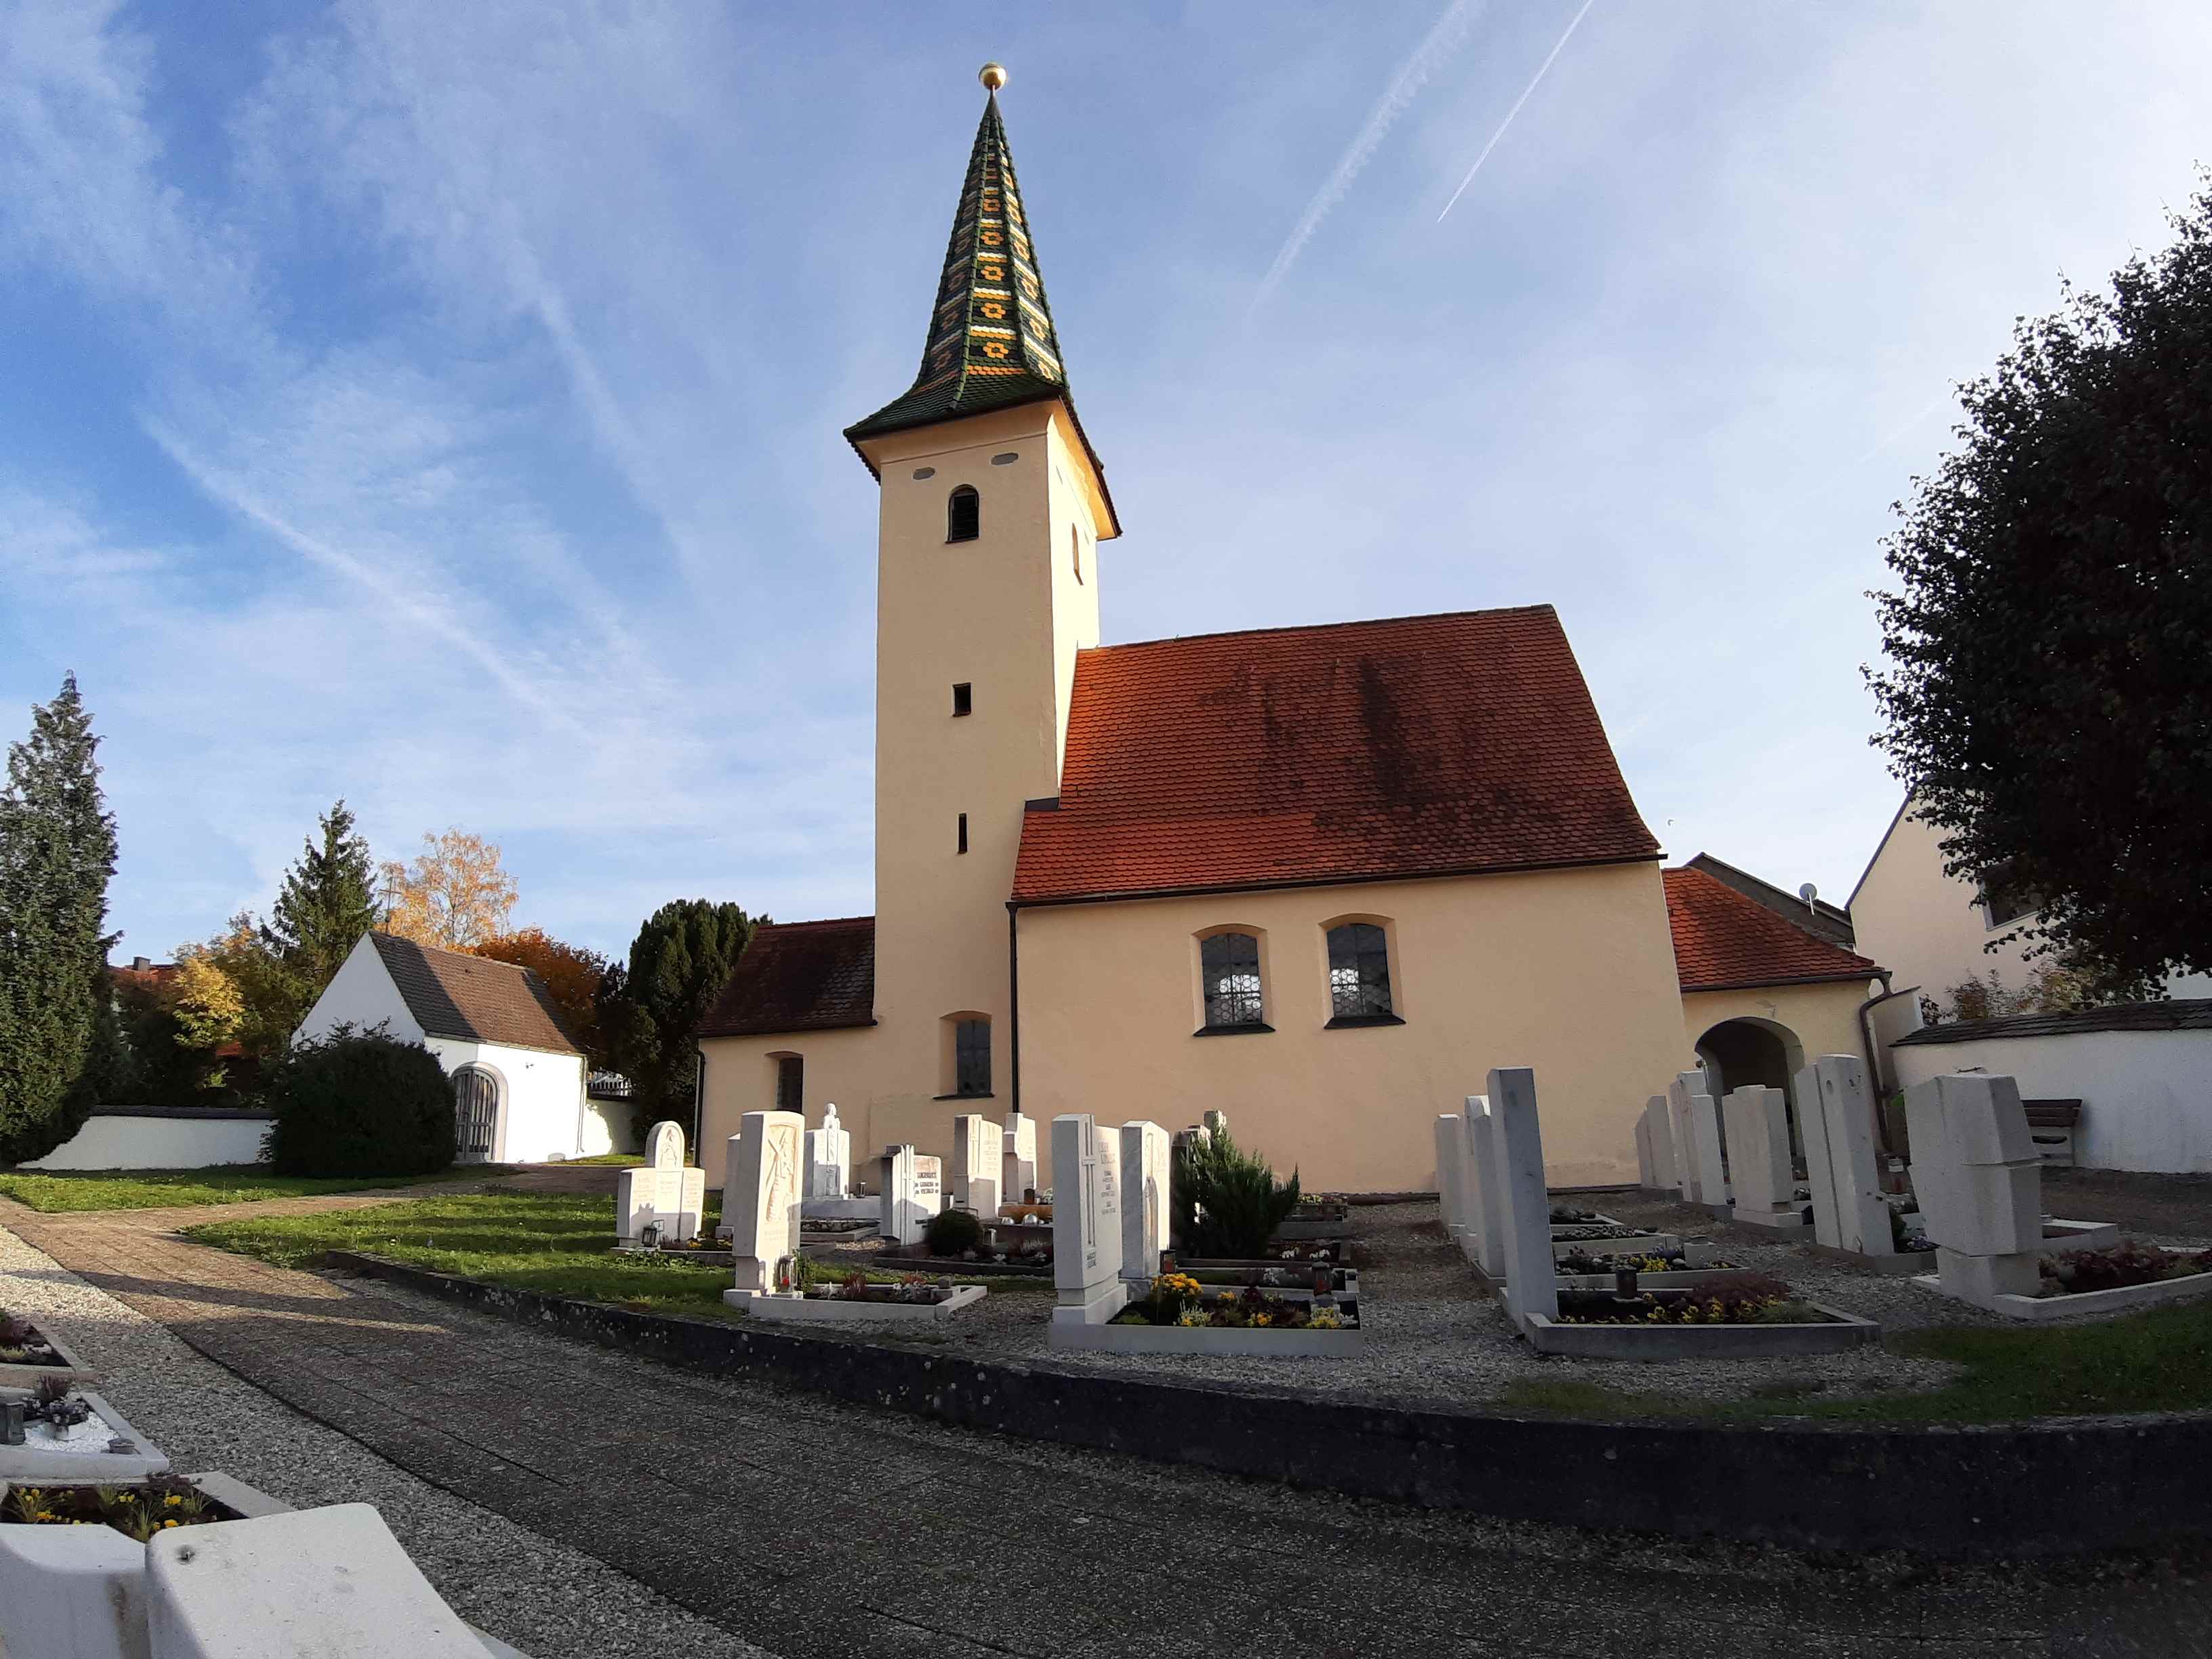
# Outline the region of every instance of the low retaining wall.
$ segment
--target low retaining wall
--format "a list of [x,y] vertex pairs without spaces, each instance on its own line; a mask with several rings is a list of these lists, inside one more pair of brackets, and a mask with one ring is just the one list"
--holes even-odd
[[225,1108],[140,1108],[97,1107],[76,1134],[45,1157],[15,1166],[25,1170],[52,1171],[195,1169],[210,1166],[251,1164],[258,1162],[263,1139],[273,1120],[266,1113]]
[[2212,1536],[2212,1414],[2063,1420],[2024,1425],[1893,1428],[1618,1424],[1518,1418],[1424,1405],[1373,1403],[1287,1391],[1256,1392],[1025,1363],[964,1359],[918,1347],[803,1336],[706,1320],[649,1315],[453,1277],[349,1252],[332,1252],[331,1261],[519,1322],[702,1371],[803,1386],[848,1401],[905,1411],[957,1425],[1376,1498],[1540,1522],[1836,1549],[1901,1548],[1949,1558],[2071,1554]]

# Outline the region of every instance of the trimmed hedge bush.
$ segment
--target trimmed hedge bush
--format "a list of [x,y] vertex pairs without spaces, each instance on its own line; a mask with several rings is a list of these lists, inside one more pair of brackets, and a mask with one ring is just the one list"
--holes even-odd
[[389,1036],[381,1026],[363,1032],[347,1024],[290,1050],[272,1066],[264,1080],[264,1099],[275,1119],[266,1146],[270,1160],[278,1173],[322,1177],[412,1176],[434,1173],[453,1164],[455,1149],[455,1103],[451,1084],[435,1057],[420,1043],[403,1042]]
[[924,1247],[933,1256],[952,1257],[981,1246],[984,1229],[979,1218],[967,1211],[947,1209],[932,1217],[924,1227]]

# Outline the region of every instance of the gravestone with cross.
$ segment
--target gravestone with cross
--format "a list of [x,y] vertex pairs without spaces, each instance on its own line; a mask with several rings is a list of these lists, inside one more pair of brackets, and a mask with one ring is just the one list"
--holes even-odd
[[1123,1247],[1117,1145],[1111,1135],[1100,1135],[1091,1115],[1068,1113],[1053,1121],[1052,1163],[1054,1172],[1054,1268],[1057,1302],[1051,1318],[1059,1324],[1105,1323],[1126,1304],[1127,1289],[1120,1277]]
[[655,1125],[647,1139],[647,1161],[643,1167],[623,1170],[617,1181],[617,1231],[623,1243],[641,1243],[648,1224],[658,1224],[658,1237],[662,1243],[687,1242],[697,1236],[704,1213],[704,1170],[685,1166],[683,1130],[674,1121],[665,1121]]
[[809,1198],[842,1199],[850,1185],[851,1155],[849,1133],[842,1125],[835,1103],[827,1104],[822,1127],[804,1134],[805,1195]]
[[803,1201],[802,1166],[805,1121],[801,1114],[779,1111],[744,1113],[729,1188],[724,1193],[723,1207],[735,1257],[733,1291],[726,1298],[734,1302],[758,1297],[795,1294]]

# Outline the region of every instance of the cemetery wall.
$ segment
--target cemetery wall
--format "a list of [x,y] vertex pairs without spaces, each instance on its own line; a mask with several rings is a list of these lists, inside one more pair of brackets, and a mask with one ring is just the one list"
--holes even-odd
[[[1136,1115],[1174,1127],[1224,1109],[1240,1142],[1264,1152],[1282,1171],[1298,1166],[1307,1187],[1357,1191],[1436,1189],[1434,1118],[1454,1111],[1500,1060],[1533,1067],[1544,1080],[1546,1153],[1555,1186],[1634,1182],[1632,1125],[1645,1100],[1689,1059],[1659,866],[1652,864],[1026,908],[1018,914],[1024,1111],[1042,1120],[1078,1111],[1115,1123]],[[1390,937],[1393,1000],[1403,1025],[1331,1029],[1324,927],[1344,918],[1382,921]],[[1194,1038],[1202,1021],[1198,933],[1227,925],[1260,934],[1267,1033]]]
[[272,1120],[265,1113],[231,1109],[97,1107],[75,1135],[44,1157],[15,1166],[25,1170],[50,1171],[140,1169],[188,1169],[258,1163],[262,1143]]

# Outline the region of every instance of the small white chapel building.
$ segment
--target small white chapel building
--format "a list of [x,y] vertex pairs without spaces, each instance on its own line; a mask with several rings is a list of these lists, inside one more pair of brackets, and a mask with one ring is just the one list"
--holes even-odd
[[617,1147],[605,1111],[627,1112],[626,1103],[587,1100],[585,1060],[539,975],[525,968],[374,932],[363,935],[293,1036],[295,1045],[346,1024],[365,1030],[382,1025],[395,1039],[422,1042],[453,1080],[456,1098],[456,1162],[520,1163],[601,1154]]

